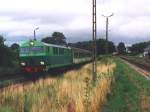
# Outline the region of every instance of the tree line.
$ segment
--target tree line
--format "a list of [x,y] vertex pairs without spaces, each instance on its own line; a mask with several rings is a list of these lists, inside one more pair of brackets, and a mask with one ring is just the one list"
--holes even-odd
[[0,54],[1,52],[0,57],[0,67],[3,67],[1,66],[6,67],[14,67],[12,66],[16,65],[17,59],[18,61],[19,53],[19,45],[18,44],[14,44],[10,47],[7,46],[3,43],[6,41],[3,36],[0,36]]
[[150,41],[146,42],[142,42],[134,44],[129,48],[131,50],[132,54],[138,54],[143,53],[145,48],[149,45],[150,45]]
[[[0,36],[0,53],[1,51],[0,58],[0,68],[5,67],[14,67],[19,66],[19,45],[15,43],[13,44],[9,47],[4,44],[6,40],[5,40],[3,36]],[[92,41],[87,41],[72,43],[68,43],[67,44],[65,35],[61,32],[53,32],[51,36],[47,36],[47,37],[41,39],[42,42],[53,44],[61,45],[66,46],[70,46],[75,47],[92,51]],[[118,52],[120,54],[126,54],[126,48],[124,43],[122,42],[120,42],[116,47],[115,45],[112,41],[108,41],[108,53],[111,54],[114,52]],[[138,54],[143,52],[146,46],[150,45],[150,40],[149,42],[145,42],[134,44],[130,47],[129,48],[132,54]],[[96,41],[97,47],[96,45],[97,55],[101,55],[106,54],[106,45],[107,41],[104,39],[97,39]]]
[[[13,44],[9,47],[8,46],[4,44],[6,40],[5,40],[3,36],[0,35],[0,53],[1,51],[0,60],[0,69],[3,68],[8,68],[6,67],[12,68],[10,67],[15,67],[19,66],[19,45],[15,43]],[[60,45],[67,46],[78,47],[76,48],[86,49],[92,51],[92,41],[88,41],[73,43],[68,43],[66,42],[66,38],[64,34],[60,32],[54,32],[51,36],[47,36],[47,37],[41,39],[41,41],[47,43]],[[106,41],[103,39],[99,39],[96,41],[97,45],[97,53],[98,55],[103,54],[105,54],[105,47]],[[113,53],[115,50],[115,46],[113,42],[110,41],[108,42],[109,46],[109,53]]]
[[[42,39],[42,42],[54,44],[63,45],[68,46],[75,47],[88,50],[91,51],[92,51],[92,41],[87,41],[72,43],[68,43],[66,42],[66,38],[63,33],[59,32],[55,32],[50,36],[48,36]],[[105,54],[106,52],[106,40],[104,39],[98,39],[96,40],[97,48],[96,46],[97,52],[98,55]],[[115,46],[113,42],[109,41],[108,40],[108,44],[109,48],[108,49],[109,53],[111,53],[115,52]]]

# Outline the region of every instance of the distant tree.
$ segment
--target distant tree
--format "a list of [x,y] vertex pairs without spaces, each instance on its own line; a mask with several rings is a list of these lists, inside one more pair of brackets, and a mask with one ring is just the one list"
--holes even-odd
[[109,41],[108,46],[109,44],[108,48],[109,46],[109,53],[112,53],[116,51],[116,48],[113,42]]
[[[106,40],[104,39],[98,39],[97,42],[97,53],[98,55],[102,54],[106,54],[106,47],[105,49],[106,44]],[[109,41],[108,42],[108,53],[112,53],[115,52],[115,46],[113,42]]]
[[0,57],[0,67],[12,67],[17,66],[13,63],[17,63],[18,60],[17,57],[18,54],[15,52],[13,52],[13,50],[4,44],[5,40],[3,36],[0,36],[0,54],[1,52]]
[[84,42],[71,43],[67,44],[70,46],[79,48],[89,50],[91,51],[92,49],[92,41],[82,41]]
[[[67,44],[70,46],[79,48],[88,50],[92,51],[93,41],[86,41],[82,42],[72,43]],[[105,54],[105,50],[106,40],[102,39],[99,39],[96,41],[97,45],[97,55]],[[115,50],[115,46],[113,42],[109,41],[108,43],[109,47],[109,53],[113,53]]]
[[100,40],[97,40],[97,53],[98,55],[103,54],[107,53],[106,52],[105,46],[106,44],[106,40],[102,39],[98,39]]
[[60,43],[65,44],[66,44],[66,38],[63,33],[58,32],[54,32],[52,35],[52,36],[56,42],[56,43],[60,44],[58,43],[62,44]]
[[17,51],[15,50],[19,50],[19,44],[15,43],[11,45],[11,49]]
[[49,36],[42,39],[43,42],[48,43],[62,45],[66,45],[66,38],[63,33],[59,32],[55,32],[51,35],[53,36]]
[[55,44],[55,42],[51,36],[48,36],[44,38],[43,37],[42,42],[53,44]]
[[134,55],[135,54],[143,53],[145,48],[149,45],[150,45],[150,41],[146,42],[142,42],[134,44],[131,46],[131,51]]
[[126,52],[125,44],[122,42],[120,42],[117,47],[119,55],[120,54],[125,54]]
[[0,35],[0,46],[4,46],[5,39],[4,39],[2,35]]
[[4,62],[3,63],[4,53],[5,52],[6,48],[4,45],[5,38],[4,40],[3,36],[0,35],[0,54],[1,52],[0,59],[0,66],[2,66]]
[[13,44],[12,44],[10,48],[13,53],[12,53],[14,58],[17,59],[19,59],[19,46],[20,48],[19,44],[15,43]]

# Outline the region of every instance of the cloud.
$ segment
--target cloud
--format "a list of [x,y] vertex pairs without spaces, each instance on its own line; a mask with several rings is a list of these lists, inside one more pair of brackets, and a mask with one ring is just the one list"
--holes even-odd
[[[103,3],[102,10],[100,13],[104,13],[109,14],[112,12],[114,12],[114,16],[108,20],[110,20],[109,26],[110,30],[110,38],[116,42],[117,42],[121,39],[123,41],[127,43],[133,43],[141,41],[146,41],[150,40],[149,38],[150,34],[150,28],[149,30],[150,25],[150,21],[149,23],[150,17],[150,8],[148,4],[150,4],[150,1],[146,0],[141,0],[143,1],[137,0],[114,0],[109,0],[105,3]],[[101,24],[102,25],[101,28],[103,29],[105,28],[105,24]],[[106,21],[102,18],[103,23]]]
[[[35,27],[41,27],[37,32],[37,36],[41,38],[40,36],[44,36],[49,35],[54,31],[58,31],[63,32],[68,37],[68,41],[76,41],[87,40],[91,39],[92,33],[92,0],[34,0],[12,0],[14,1],[6,0],[0,0],[1,4],[0,5],[0,33],[6,36],[8,41],[19,41],[34,37],[33,36],[33,31]],[[105,37],[105,18],[101,16],[103,14],[108,15],[113,12],[114,16],[109,19],[109,38],[116,43],[123,41],[127,43],[132,43],[140,41],[149,40],[150,32],[150,6],[149,8],[150,1],[148,0],[108,0],[97,0],[97,23],[98,37]]]

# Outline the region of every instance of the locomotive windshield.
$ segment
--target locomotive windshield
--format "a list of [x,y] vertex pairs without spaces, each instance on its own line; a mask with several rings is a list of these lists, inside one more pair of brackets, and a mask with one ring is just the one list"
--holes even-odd
[[44,48],[43,47],[39,47],[35,46],[37,47],[33,46],[35,47],[22,47],[20,50],[20,51],[22,54],[27,53],[33,52],[34,53],[39,53],[44,51]]

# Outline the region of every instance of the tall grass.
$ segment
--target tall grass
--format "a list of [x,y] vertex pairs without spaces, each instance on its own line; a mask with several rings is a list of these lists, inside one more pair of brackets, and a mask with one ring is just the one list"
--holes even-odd
[[98,63],[97,71],[98,71],[96,84],[94,85],[93,86],[92,79],[92,70],[91,72],[92,65],[88,64],[84,66],[78,70],[72,70],[67,72],[62,76],[64,77],[52,77],[44,79],[39,80],[34,83],[23,84],[13,85],[3,89],[4,90],[0,90],[0,111],[3,110],[8,110],[14,112],[89,112],[100,112],[107,99],[107,95],[110,93],[113,74],[113,71],[115,67],[116,66],[112,62],[108,64],[102,63]]

